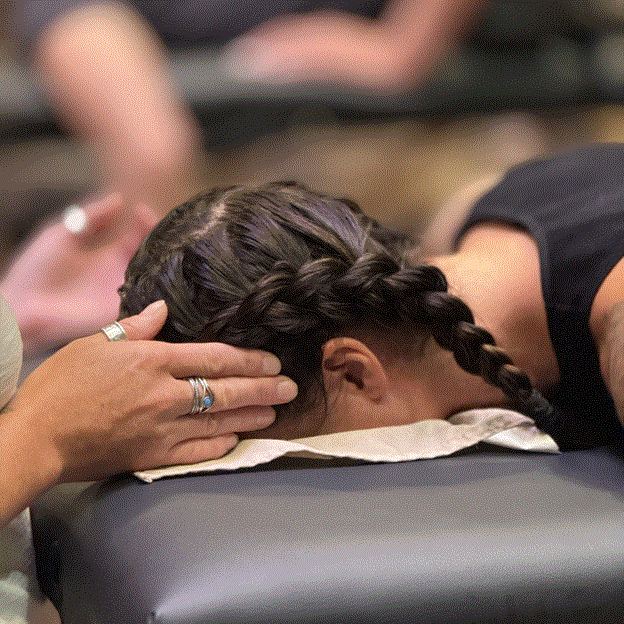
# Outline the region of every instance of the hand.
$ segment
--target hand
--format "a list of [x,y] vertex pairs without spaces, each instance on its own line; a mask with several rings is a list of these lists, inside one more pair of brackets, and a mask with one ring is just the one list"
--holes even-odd
[[143,239],[159,219],[147,206],[138,205],[126,211],[120,195],[112,194],[82,206],[88,218],[88,227],[77,235],[69,232],[59,220],[46,227],[35,236],[12,264],[0,285],[0,289],[16,314],[22,333],[25,355],[48,351],[78,337],[92,333],[118,314],[119,300],[116,289],[123,282],[126,265]]
[[268,21],[231,42],[228,46],[224,59],[228,71],[244,79],[278,83],[311,82],[337,83],[377,89],[402,88],[406,79],[405,60],[398,44],[372,20],[348,13],[328,10],[321,10],[304,14],[292,14]]
[[[222,456],[238,442],[235,433],[266,427],[274,421],[275,413],[271,405],[291,401],[297,393],[295,383],[278,374],[280,363],[273,355],[257,351],[248,351],[221,344],[172,344],[149,341],[163,325],[167,312],[164,302],[156,302],[138,315],[121,321],[129,340],[110,342],[102,333],[72,342],[45,362],[28,377],[0,419],[0,430],[12,427],[35,462],[44,462],[53,475],[53,481],[93,480],[117,473],[180,463],[192,463]],[[186,377],[205,376],[215,395],[215,404],[209,413],[189,416],[193,393]]]

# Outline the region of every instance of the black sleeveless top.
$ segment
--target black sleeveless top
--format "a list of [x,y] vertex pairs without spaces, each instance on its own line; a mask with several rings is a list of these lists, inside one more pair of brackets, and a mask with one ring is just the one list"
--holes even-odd
[[601,377],[597,352],[589,327],[590,308],[597,291],[610,271],[624,255],[624,145],[606,144],[582,148],[572,153],[544,160],[530,162],[512,169],[499,184],[478,201],[456,238],[456,243],[477,222],[500,221],[520,226],[529,232],[535,240],[539,250],[542,287],[546,308],[549,331],[562,378],[555,388],[544,395],[565,414],[564,427],[575,427],[586,446],[600,445],[618,439],[622,432],[611,397]]

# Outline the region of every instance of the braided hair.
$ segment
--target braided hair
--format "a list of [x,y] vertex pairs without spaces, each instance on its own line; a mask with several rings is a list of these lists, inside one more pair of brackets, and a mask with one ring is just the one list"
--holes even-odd
[[288,406],[277,406],[278,416],[307,408],[324,396],[321,373],[323,343],[347,330],[364,326],[433,338],[443,348],[451,351],[460,367],[502,390],[513,402],[544,421],[552,417],[552,408],[533,387],[527,375],[513,364],[488,331],[475,325],[473,314],[465,303],[447,292],[447,282],[442,272],[435,266],[413,266],[407,259],[408,240],[384,228],[363,213],[353,201],[322,196],[294,182],[278,182],[254,188],[236,186],[215,189],[201,194],[171,211],[144,241],[127,268],[124,284],[120,288],[122,317],[138,313],[151,302],[164,298],[170,314],[157,339],[173,342],[218,341],[241,347],[262,349],[273,353],[282,361],[282,371],[299,385],[299,396]]

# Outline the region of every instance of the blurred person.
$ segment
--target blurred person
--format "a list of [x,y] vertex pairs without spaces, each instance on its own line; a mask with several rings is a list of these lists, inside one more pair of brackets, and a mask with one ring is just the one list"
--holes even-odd
[[[126,265],[143,239],[158,220],[153,210],[143,204],[127,207],[120,194],[111,194],[89,200],[82,206],[70,206],[61,217],[53,219],[28,239],[9,262],[0,280],[0,291],[13,309],[21,331],[25,358],[35,357],[47,353],[77,337],[86,336],[105,324],[117,314],[116,288],[122,282]],[[116,227],[122,210],[127,217],[127,227],[120,232]]]
[[[207,156],[203,149],[201,131],[169,70],[167,49],[228,42],[223,63],[239,78],[272,82],[309,81],[341,84],[394,92],[403,90],[427,76],[455,41],[483,0],[365,0],[231,3],[203,0],[185,3],[140,1],[114,2],[78,0],[22,0],[15,3],[14,28],[21,49],[30,62],[49,101],[63,123],[91,147],[100,161],[103,189],[121,192],[129,207],[142,201],[160,213],[204,187]],[[108,270],[107,284],[114,284],[127,257],[100,265],[95,273],[93,260],[110,251],[112,236],[134,239],[144,226],[133,211],[119,209],[97,228],[87,225],[77,238],[55,236],[55,259],[43,272],[33,271],[37,297],[28,295],[29,280],[15,279],[7,292],[24,327],[27,351],[52,347],[97,328],[115,300],[106,301],[110,286],[97,288]],[[72,309],[102,310],[91,322],[85,314],[75,312],[69,320],[64,309]],[[64,266],[76,267],[78,259],[85,265],[78,271],[53,272]],[[29,261],[42,264],[36,255],[43,250],[32,249]],[[21,261],[24,277],[28,272],[27,255]],[[46,306],[32,304],[43,293]],[[117,249],[128,249],[128,241],[115,243]],[[102,248],[100,238],[107,238],[107,247]],[[96,228],[100,239],[90,239]]]
[[223,63],[235,77],[270,82],[323,82],[391,91],[402,91],[427,76],[452,45],[482,0],[390,0],[344,0],[340,2],[314,1],[253,3],[247,0],[232,4],[213,0],[161,3],[132,0],[117,2],[77,0],[23,0],[16,4],[15,28],[22,51],[28,57],[47,98],[63,123],[91,146],[100,159],[104,183],[131,201],[143,201],[163,211],[200,189],[206,156],[202,149],[201,129],[183,100],[180,89],[169,71],[167,49],[227,44]]

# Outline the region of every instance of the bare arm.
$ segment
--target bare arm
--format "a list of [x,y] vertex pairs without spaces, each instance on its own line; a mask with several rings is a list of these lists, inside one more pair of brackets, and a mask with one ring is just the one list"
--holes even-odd
[[401,91],[427,77],[456,42],[486,0],[395,0],[388,3],[383,13],[376,19],[336,11],[322,10],[302,15],[294,14],[280,17],[263,24],[237,39],[231,46],[230,65],[234,73],[241,73],[245,78],[282,82],[308,81],[338,83],[368,88]]
[[200,133],[189,111],[183,103],[177,86],[168,72],[167,57],[156,35],[138,14],[122,4],[96,2],[62,14],[44,29],[33,52],[33,65],[52,105],[65,125],[76,132],[94,148],[101,160],[105,180],[130,201],[144,201],[155,207],[167,209],[191,195],[196,189],[195,177],[199,171]]
[[501,174],[483,178],[471,184],[454,195],[443,205],[429,224],[421,239],[421,253],[426,256],[435,255],[443,255],[452,253],[454,239],[475,203],[500,180]]
[[[279,375],[280,361],[268,353],[238,349],[222,344],[167,344],[149,340],[160,330],[166,318],[166,306],[154,304],[139,315],[121,321],[128,336],[128,341],[109,342],[102,333],[75,341],[55,354],[28,377],[6,409],[0,413],[0,528],[46,490],[60,481],[92,481],[117,473],[179,463],[192,463],[223,455],[237,443],[237,432],[264,428],[274,421],[275,413],[271,405],[292,400],[296,394],[296,384]],[[207,377],[215,396],[214,407],[205,415],[189,415],[194,393],[186,378],[196,375]]]
[[451,49],[488,0],[397,0],[389,3],[377,22],[380,33],[400,49],[400,58],[404,65],[405,74],[408,84],[414,83],[429,75],[436,67],[438,62]]
[[599,354],[602,376],[613,399],[619,419],[624,427],[624,301],[620,301],[613,306],[605,316],[598,339]]

